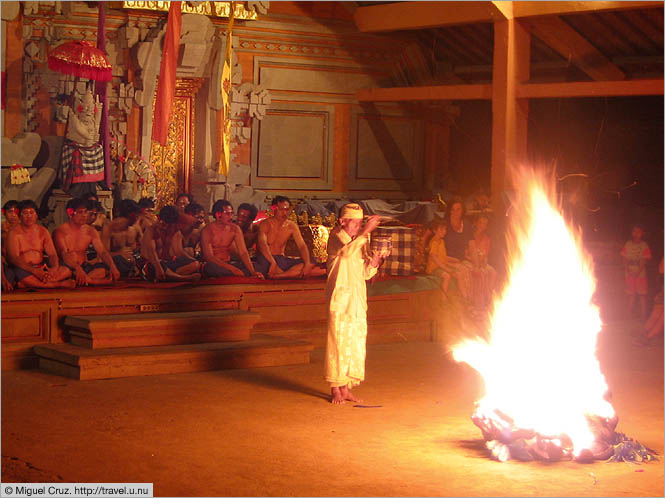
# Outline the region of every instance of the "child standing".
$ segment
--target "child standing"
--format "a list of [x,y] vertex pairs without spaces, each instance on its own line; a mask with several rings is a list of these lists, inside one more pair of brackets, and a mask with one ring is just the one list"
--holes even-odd
[[646,242],[642,240],[644,236],[644,230],[638,225],[632,226],[631,239],[626,242],[621,252],[624,264],[625,272],[626,293],[629,295],[629,313],[632,313],[635,301],[635,296],[639,296],[640,308],[640,318],[644,319],[646,315],[646,300],[647,288],[646,265],[647,261],[651,259],[651,252]]
[[435,218],[432,223],[433,234],[428,245],[428,253],[426,269],[426,273],[435,275],[441,278],[441,290],[443,291],[444,303],[447,298],[448,287],[451,279],[451,274],[445,269],[448,265],[448,258],[444,238],[447,231],[447,223],[444,219]]
[[476,311],[482,311],[486,310],[490,307],[496,278],[496,272],[494,268],[488,264],[488,257],[490,250],[490,239],[487,233],[489,224],[489,218],[484,214],[480,214],[475,221],[474,226],[473,238],[469,241],[466,252],[466,259],[463,263],[469,268],[471,279],[471,299]]

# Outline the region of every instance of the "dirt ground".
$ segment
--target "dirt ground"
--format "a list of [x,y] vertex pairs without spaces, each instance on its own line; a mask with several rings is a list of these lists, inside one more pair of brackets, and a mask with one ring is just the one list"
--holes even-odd
[[[417,342],[368,346],[366,382],[354,391],[371,407],[333,406],[327,402],[327,388],[322,379],[323,351],[315,350],[308,365],[87,381],[71,380],[35,371],[2,372],[2,482],[153,482],[155,496],[663,496],[664,461],[638,465],[625,463],[515,462],[500,463],[489,459],[482,445],[480,432],[470,420],[474,402],[483,391],[479,377],[470,367],[454,363],[442,344]],[[663,344],[648,348],[632,346],[630,335],[637,323],[625,321],[608,325],[599,339],[599,360],[613,394],[613,405],[619,417],[618,429],[663,455]]]

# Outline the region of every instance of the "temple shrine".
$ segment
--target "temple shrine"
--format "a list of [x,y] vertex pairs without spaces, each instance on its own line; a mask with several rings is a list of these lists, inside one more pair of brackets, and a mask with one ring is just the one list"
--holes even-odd
[[[453,193],[468,198],[467,208],[492,212],[498,232],[511,197],[509,166],[526,160],[556,164],[566,198],[581,223],[599,233],[609,228],[590,214],[603,199],[592,199],[594,189],[621,193],[633,178],[620,157],[600,169],[597,157],[576,153],[570,119],[585,123],[578,137],[591,150],[600,144],[612,153],[602,126],[612,126],[609,114],[662,106],[662,2],[181,2],[173,96],[163,144],[154,139],[161,65],[169,28],[169,2],[2,2],[2,201],[32,199],[40,206],[41,223],[51,231],[67,220],[65,205],[72,197],[96,195],[110,218],[121,199],[154,198],[157,208],[174,203],[179,192],[191,194],[208,212],[215,201],[227,198],[235,208],[245,201],[265,210],[275,195],[287,195],[314,262],[325,263],[325,242],[340,205],[349,200],[361,200],[366,210],[386,216],[385,235],[393,238],[394,266],[387,261],[380,278],[369,286],[369,343],[409,340],[436,340],[446,333],[439,314],[439,289],[424,274],[423,235],[434,216],[443,216]],[[284,361],[265,356],[251,364],[266,365],[307,360],[308,349],[325,345],[325,278],[283,282],[203,281],[190,285],[122,281],[113,287],[37,291],[16,290],[2,293],[2,369],[42,368],[83,379],[85,358],[97,347],[164,348],[202,357],[200,369],[222,366],[229,347],[207,322],[226,322],[230,340],[282,341]],[[105,373],[103,367],[90,376],[118,375],[162,372],[148,361],[143,367],[124,357]],[[637,128],[659,114],[636,112],[630,118]],[[191,351],[198,343],[220,342],[223,350]],[[588,181],[595,171],[612,178],[600,187]],[[659,152],[653,158],[642,147],[636,160],[663,162]],[[650,182],[643,170],[640,185]],[[556,134],[558,151],[549,138]]]

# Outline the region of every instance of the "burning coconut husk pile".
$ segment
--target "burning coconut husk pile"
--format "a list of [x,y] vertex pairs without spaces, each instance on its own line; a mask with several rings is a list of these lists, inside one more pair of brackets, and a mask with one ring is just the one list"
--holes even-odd
[[509,212],[510,219],[508,239],[509,271],[508,284],[494,304],[487,339],[465,340],[453,347],[455,361],[467,363],[481,374],[487,392],[478,402],[472,419],[482,432],[486,446],[496,460],[555,460],[572,459],[582,462],[609,460],[642,462],[655,459],[655,452],[616,431],[618,419],[610,402],[609,390],[596,357],[597,337],[602,328],[599,311],[593,300],[596,284],[591,257],[583,250],[580,234],[568,226],[555,202],[554,182],[535,172],[525,169],[515,172],[516,198]]

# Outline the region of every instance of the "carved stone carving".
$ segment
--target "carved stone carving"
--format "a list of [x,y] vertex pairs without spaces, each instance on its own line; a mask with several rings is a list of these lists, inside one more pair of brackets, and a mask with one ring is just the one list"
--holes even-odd
[[256,118],[260,120],[264,117],[267,109],[271,102],[271,97],[269,91],[264,87],[250,83],[244,83],[233,88],[231,98],[231,115],[234,120],[232,123],[232,137],[239,143],[244,143],[251,138],[251,127],[250,123],[251,119]]
[[247,1],[247,6],[248,10],[256,12],[260,14],[267,14],[270,4],[268,0],[264,1]]

